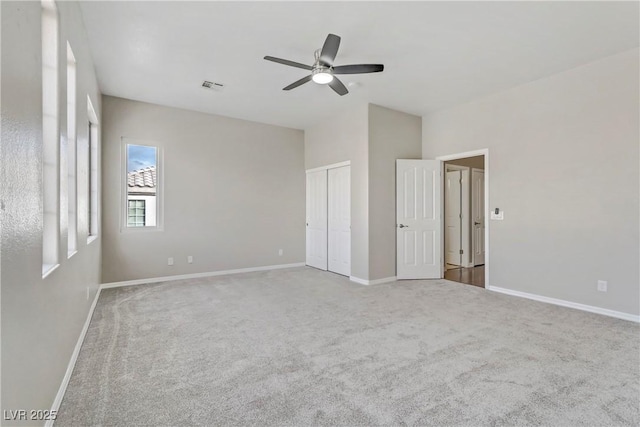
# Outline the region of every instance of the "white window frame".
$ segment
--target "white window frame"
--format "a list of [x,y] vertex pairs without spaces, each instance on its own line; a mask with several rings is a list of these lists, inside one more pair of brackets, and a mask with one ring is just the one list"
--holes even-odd
[[67,257],[70,258],[78,252],[78,190],[77,125],[77,63],[73,51],[69,42],[67,40],[66,59],[67,81],[67,154],[66,164],[67,170],[66,182],[67,186],[67,245]]
[[89,95],[87,95],[87,112],[89,125],[88,132],[88,172],[88,195],[87,224],[88,228],[87,245],[98,239],[100,235],[101,207],[99,202],[100,198],[101,184],[100,151],[100,129],[96,113]]
[[[135,139],[126,137],[121,137],[121,175],[120,208],[121,212],[120,217],[120,230],[122,233],[155,231],[163,231],[164,203],[164,172],[163,151],[161,146],[156,142],[152,141]],[[127,226],[128,210],[128,195],[127,174],[128,152],[127,145],[135,145],[152,147],[156,149],[156,226],[132,227]]]
[[59,82],[59,22],[56,4],[53,0],[42,0],[41,4],[42,10],[42,62],[43,116],[42,120],[43,130],[42,140],[43,146],[42,194],[43,200],[42,279],[46,277],[60,266],[60,193],[60,130],[59,115],[60,111]]

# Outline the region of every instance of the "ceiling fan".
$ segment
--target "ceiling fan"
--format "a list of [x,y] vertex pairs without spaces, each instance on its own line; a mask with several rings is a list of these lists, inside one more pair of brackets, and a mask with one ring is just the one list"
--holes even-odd
[[334,61],[337,54],[341,39],[340,37],[334,34],[329,34],[326,39],[322,48],[315,51],[314,55],[315,59],[314,64],[311,66],[288,60],[265,55],[264,59],[278,63],[311,71],[311,74],[283,88],[288,91],[312,80],[316,83],[321,84],[327,84],[337,93],[342,96],[348,93],[347,87],[334,75],[341,74],[356,74],[382,72],[385,67],[381,64],[365,64],[334,66]]

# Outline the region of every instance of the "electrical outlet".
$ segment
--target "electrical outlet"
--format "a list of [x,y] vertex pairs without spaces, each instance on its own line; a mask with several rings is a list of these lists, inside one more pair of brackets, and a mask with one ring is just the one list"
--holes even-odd
[[193,256],[188,256],[187,258],[187,262],[190,264],[194,263],[193,262]]
[[283,254],[283,249],[279,249],[278,254],[280,256],[284,255]]
[[608,285],[607,281],[602,280],[598,280],[597,283],[597,290],[601,292],[607,292],[607,289]]
[[173,266],[174,265],[174,261],[173,257],[169,257],[168,260],[168,264],[169,266]]

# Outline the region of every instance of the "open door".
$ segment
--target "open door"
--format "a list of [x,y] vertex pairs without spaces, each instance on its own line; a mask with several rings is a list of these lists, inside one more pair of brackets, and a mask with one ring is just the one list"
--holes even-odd
[[396,184],[397,258],[397,279],[429,279],[442,277],[442,247],[441,243],[442,229],[441,212],[442,162],[437,160],[406,160],[398,159],[396,163]]
[[462,267],[462,184],[462,171],[458,170],[446,171],[444,190],[445,191],[444,202],[445,210],[444,208],[445,258],[446,265],[448,264]]
[[472,171],[472,207],[473,229],[472,239],[473,253],[473,266],[485,265],[485,243],[484,239],[485,233],[485,208],[484,204],[485,198],[484,170],[474,168]]

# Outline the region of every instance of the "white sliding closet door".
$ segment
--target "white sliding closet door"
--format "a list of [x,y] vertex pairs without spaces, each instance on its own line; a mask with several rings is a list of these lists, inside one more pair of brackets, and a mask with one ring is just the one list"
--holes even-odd
[[312,172],[307,172],[306,177],[306,264],[319,269],[327,270],[327,170]]
[[350,166],[345,166],[328,170],[328,270],[343,275],[349,276],[351,271],[350,265],[351,241],[350,206]]

